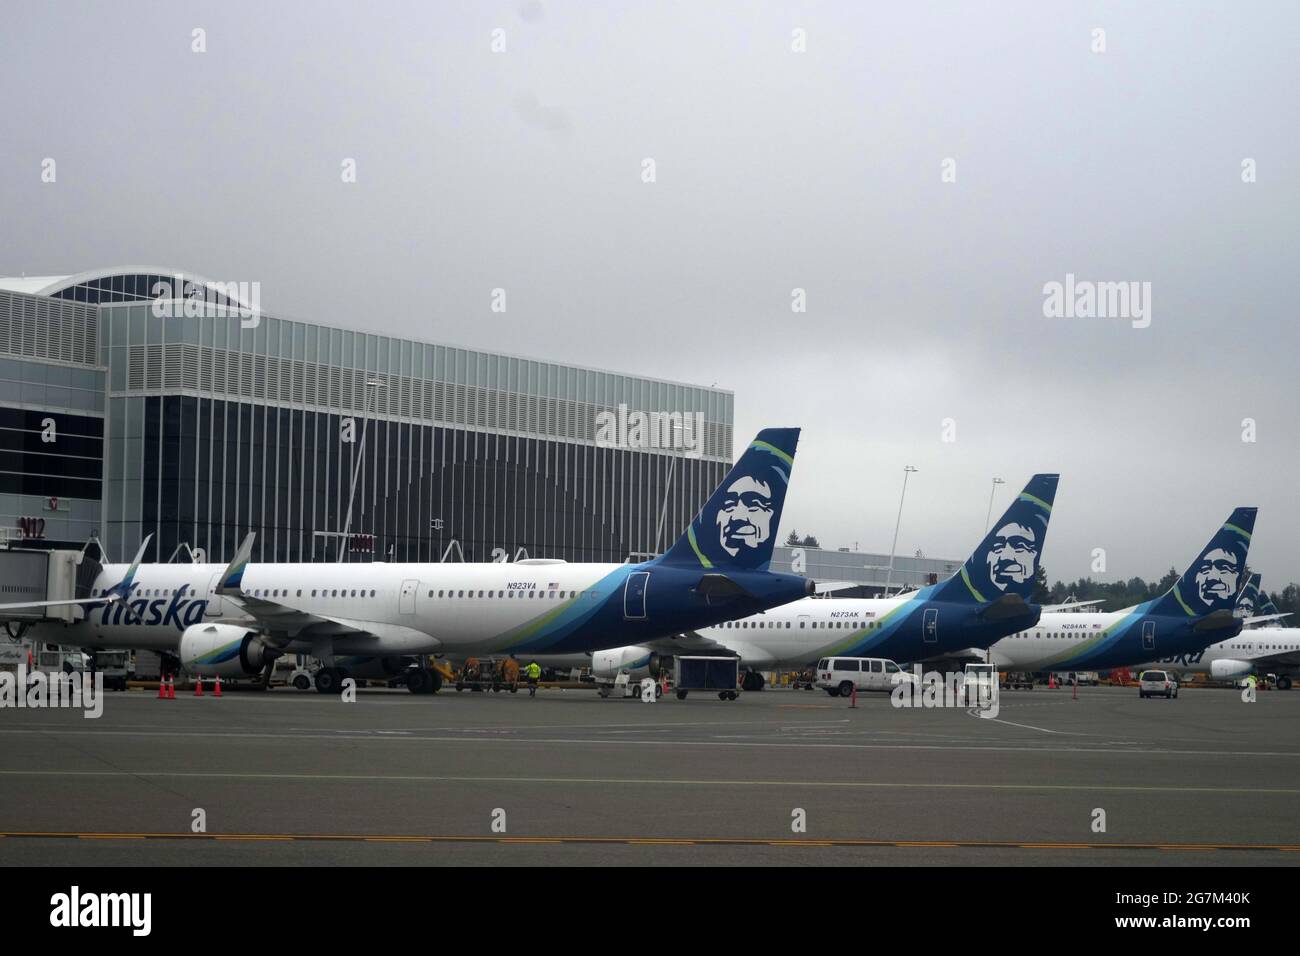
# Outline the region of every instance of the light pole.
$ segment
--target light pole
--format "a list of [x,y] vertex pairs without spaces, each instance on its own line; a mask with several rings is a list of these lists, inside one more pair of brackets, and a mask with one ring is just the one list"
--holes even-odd
[[899,509],[891,551],[884,596],[888,596],[893,572],[896,548],[907,484],[907,480],[909,475],[918,471],[914,466],[906,465],[904,471],[904,479]]
[[365,394],[363,400],[363,425],[356,459],[351,478],[348,507],[339,547],[337,562],[342,562],[347,549],[353,510],[353,503],[359,471],[363,460],[367,421],[369,412],[369,400],[373,390],[387,387],[385,382],[374,380],[368,380],[365,384]]
[[992,480],[992,486],[988,508],[988,512],[986,516],[985,529],[987,533],[991,520],[991,510],[993,501],[997,486],[1005,483],[1003,479],[995,477]]
[[[669,500],[669,496],[677,459],[677,454],[672,454],[670,462],[670,467],[666,478],[665,491],[658,523],[655,546],[656,554],[662,554],[661,545],[663,532]],[[672,425],[674,431],[673,442],[676,442],[676,432],[683,430],[683,426],[677,422]]]

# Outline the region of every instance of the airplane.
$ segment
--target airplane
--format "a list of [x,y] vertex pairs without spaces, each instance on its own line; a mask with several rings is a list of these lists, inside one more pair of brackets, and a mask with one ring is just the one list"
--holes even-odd
[[1300,668],[1300,629],[1275,626],[1251,626],[1253,621],[1290,616],[1276,613],[1252,616],[1254,609],[1265,610],[1272,603],[1260,589],[1260,574],[1252,575],[1237,601],[1237,614],[1243,621],[1244,628],[1238,636],[1212,645],[1199,652],[1175,655],[1141,665],[1136,670],[1152,668],[1173,670],[1179,673],[1204,673],[1216,680],[1234,680],[1265,669],[1277,675],[1277,688],[1284,690],[1291,689],[1293,677]]
[[1238,636],[1210,646],[1202,651],[1177,655],[1140,665],[1141,669],[1153,668],[1174,670],[1180,673],[1206,673],[1216,680],[1231,680],[1257,673],[1277,673],[1277,687],[1282,690],[1291,690],[1293,680],[1300,668],[1300,628],[1262,627],[1245,629]]
[[1280,620],[1291,616],[1290,612],[1280,612],[1268,594],[1261,587],[1261,575],[1257,573],[1252,575],[1238,600],[1235,613],[1243,619],[1243,627],[1247,629],[1263,627],[1267,622]]
[[990,648],[988,660],[1002,671],[1080,671],[1129,667],[1154,658],[1198,653],[1210,645],[1236,636],[1242,630],[1242,619],[1234,614],[1256,516],[1257,508],[1236,508],[1194,561],[1165,595],[1117,612],[1073,612],[1044,614],[1034,627],[999,641]]
[[736,654],[747,669],[744,689],[761,689],[761,671],[802,667],[826,656],[871,656],[903,661],[923,660],[973,646],[983,649],[1006,636],[1033,626],[1040,619],[1041,607],[1027,602],[1032,597],[1059,478],[1055,473],[1034,475],[956,574],[944,581],[897,597],[861,599],[807,598],[756,614],[650,642],[595,652],[587,659],[580,655],[536,657],[542,666],[576,668],[588,665],[598,679],[612,680],[623,670],[633,679],[655,676],[670,655],[724,651]]
[[[225,678],[266,674],[283,653],[309,653],[323,663],[315,682],[320,693],[339,693],[347,674],[335,656],[485,655],[581,652],[668,636],[769,609],[814,593],[815,583],[801,576],[772,572],[769,567],[799,437],[797,427],[761,430],[672,547],[660,557],[639,563],[573,563],[552,559],[529,559],[511,563],[357,564],[251,564],[252,533],[245,538],[230,564],[159,564],[103,567],[86,599],[86,617],[73,623],[44,622],[30,626],[35,640],[90,649],[135,648],[177,654],[184,669],[199,676]],[[436,670],[419,666],[407,672],[407,687],[417,693],[438,691],[442,678]],[[8,612],[33,610],[34,604],[0,604],[0,621]]]

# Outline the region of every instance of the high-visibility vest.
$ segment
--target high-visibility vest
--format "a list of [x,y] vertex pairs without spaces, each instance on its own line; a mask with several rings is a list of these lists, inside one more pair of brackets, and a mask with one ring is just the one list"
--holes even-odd
[[539,665],[533,663],[527,666],[526,671],[527,676],[531,678],[539,678],[541,674],[541,669]]

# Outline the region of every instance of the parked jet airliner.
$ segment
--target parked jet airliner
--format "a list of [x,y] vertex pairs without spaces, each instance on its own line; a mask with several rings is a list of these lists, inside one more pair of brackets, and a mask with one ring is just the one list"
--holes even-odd
[[1140,665],[1135,669],[1168,669],[1180,673],[1204,673],[1216,680],[1229,680],[1263,672],[1277,674],[1277,688],[1284,690],[1292,688],[1293,678],[1300,669],[1300,629],[1275,626],[1252,626],[1252,622],[1289,616],[1277,612],[1267,594],[1260,589],[1260,574],[1253,574],[1237,601],[1236,615],[1243,620],[1244,628],[1238,636],[1211,645],[1202,651],[1174,655]]
[[[759,671],[803,666],[826,656],[872,656],[904,661],[922,660],[973,646],[983,648],[1008,635],[1034,626],[1042,609],[1030,602],[1041,560],[1059,476],[1055,474],[1034,475],[956,574],[944,581],[899,597],[863,599],[805,599],[741,619],[727,621],[672,638],[592,654],[590,664],[598,677],[611,677],[626,669],[635,677],[658,670],[658,660],[669,655],[724,649],[738,654],[745,666]],[[575,667],[589,663],[579,656],[538,658],[546,666]]]
[[990,662],[1003,671],[1077,671],[1131,667],[1161,657],[1194,654],[1215,643],[1234,637],[1242,630],[1242,619],[1234,614],[1234,606],[1246,572],[1247,557],[1257,508],[1237,508],[1169,591],[1160,597],[1121,611],[1106,613],[1045,613],[1034,628],[996,642],[990,649]]
[[[805,577],[768,571],[800,431],[789,428],[760,431],[680,538],[662,557],[641,563],[597,564],[538,559],[510,563],[364,564],[251,564],[252,534],[245,539],[230,565],[170,564],[105,566],[85,599],[86,617],[73,623],[40,623],[31,631],[37,640],[91,649],[127,647],[177,653],[185,669],[204,676],[236,676],[263,673],[282,653],[310,653],[324,664],[315,679],[319,692],[337,692],[346,673],[334,656],[458,655],[572,653],[644,641],[706,627],[811,595],[815,585]],[[412,691],[436,690],[442,681],[436,671],[421,668],[407,675]],[[33,604],[0,605],[0,621],[7,611],[32,610]]]

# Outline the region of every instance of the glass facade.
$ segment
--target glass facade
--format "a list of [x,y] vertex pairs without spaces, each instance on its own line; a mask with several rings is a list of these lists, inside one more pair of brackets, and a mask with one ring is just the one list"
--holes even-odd
[[101,526],[104,417],[106,372],[98,367],[97,316],[94,307],[53,301],[39,297],[0,292],[0,541],[25,547],[81,547]]
[[[248,529],[258,530],[254,561],[336,560],[340,539],[326,533],[344,529],[354,468],[360,457],[351,523],[349,560],[438,561],[454,539],[468,562],[513,558],[523,549],[525,556],[619,562],[636,553],[654,553],[669,469],[674,472],[663,536],[670,542],[726,471],[726,464],[624,450],[388,420],[366,421],[352,443],[340,443],[341,415],[187,396],[146,397],[140,402],[141,468],[139,521],[129,519],[134,501],[124,502],[122,536],[155,533],[161,554],[170,554],[182,540],[213,555],[230,555]],[[127,420],[127,435],[137,429]]]
[[[733,398],[730,392],[261,315],[251,319],[207,307],[202,315],[156,317],[150,295],[154,282],[176,278],[161,270],[142,274],[98,275],[38,296],[0,290],[0,362],[12,357],[24,376],[48,361],[77,364],[91,379],[54,385],[66,403],[89,402],[85,421],[61,420],[59,429],[83,442],[78,463],[51,463],[27,436],[31,413],[47,408],[52,392],[36,403],[20,391],[0,395],[0,410],[25,423],[0,451],[0,476],[11,466],[19,487],[63,490],[94,506],[95,526],[112,556],[132,554],[147,533],[156,535],[156,557],[166,560],[182,542],[205,551],[209,561],[227,560],[247,531],[257,531],[254,560],[335,560],[352,503],[348,560],[436,561],[442,558],[487,561],[523,556],[609,562],[646,557],[667,547],[731,465]],[[641,413],[672,421],[677,448],[601,436],[599,422]],[[66,317],[57,336],[48,330],[55,312]]]

